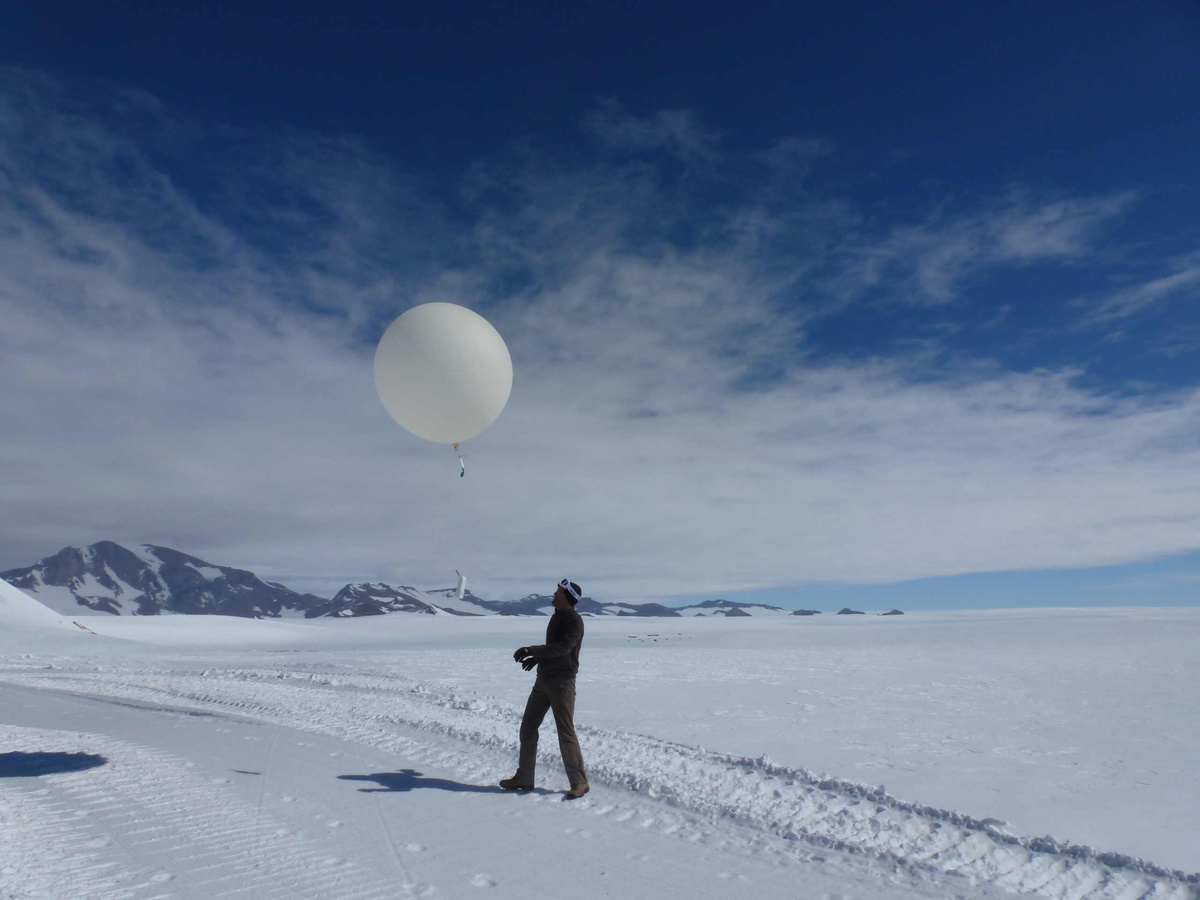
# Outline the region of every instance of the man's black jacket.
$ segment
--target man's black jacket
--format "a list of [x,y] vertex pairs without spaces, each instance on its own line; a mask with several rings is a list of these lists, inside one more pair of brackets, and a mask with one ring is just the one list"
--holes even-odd
[[528,651],[538,660],[538,677],[569,678],[577,674],[579,667],[579,654],[584,632],[584,626],[581,616],[573,609],[555,610],[548,625],[545,645],[531,646]]

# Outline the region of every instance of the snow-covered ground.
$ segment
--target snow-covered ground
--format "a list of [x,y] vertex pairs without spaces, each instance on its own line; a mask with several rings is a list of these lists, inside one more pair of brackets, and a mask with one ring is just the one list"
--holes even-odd
[[537,641],[545,620],[396,615],[357,620],[261,621],[210,617],[86,618],[91,634],[52,613],[45,617],[0,590],[0,898],[359,898],[570,895],[580,898],[991,898],[1024,891],[1054,898],[1196,898],[1200,871],[1200,653],[1200,609],[991,611],[878,616],[588,620],[576,713],[593,791],[580,801],[561,802],[565,783],[550,722],[543,728],[540,792],[510,796],[493,785],[514,770],[517,724],[531,678],[510,660],[513,647]]

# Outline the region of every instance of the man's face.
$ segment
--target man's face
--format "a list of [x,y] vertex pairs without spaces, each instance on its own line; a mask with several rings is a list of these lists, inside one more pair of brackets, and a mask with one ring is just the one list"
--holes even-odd
[[552,603],[553,607],[557,610],[562,610],[571,608],[571,604],[567,594],[561,587],[558,587],[555,592]]

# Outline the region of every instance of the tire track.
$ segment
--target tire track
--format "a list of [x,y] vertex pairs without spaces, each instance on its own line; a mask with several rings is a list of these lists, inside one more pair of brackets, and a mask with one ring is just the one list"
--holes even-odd
[[14,870],[12,881],[24,889],[36,884],[39,897],[67,900],[164,900],[169,897],[199,900],[249,895],[260,900],[391,900],[412,895],[389,880],[362,869],[349,860],[329,857],[320,847],[262,817],[253,806],[198,775],[192,767],[170,755],[98,736],[0,725],[5,745],[19,752],[84,752],[106,756],[107,764],[94,769],[22,779],[31,785],[13,787],[10,779],[1,794],[4,835],[20,847],[13,856],[33,863]]
[[[868,854],[901,868],[964,875],[974,883],[1064,900],[1195,900],[1200,876],[1166,869],[1143,860],[1057,842],[1048,837],[1020,838],[997,831],[990,822],[899,800],[876,788],[773,765],[767,760],[730,757],[641,735],[580,728],[587,743],[592,783],[620,788],[678,813],[664,828],[679,828],[698,820],[712,823],[723,820],[765,835],[852,854]],[[483,697],[466,695],[399,677],[324,665],[295,669],[209,669],[192,674],[176,669],[114,673],[114,677],[83,676],[21,679],[50,687],[72,684],[126,696],[178,700],[240,712],[402,752],[462,772],[494,777],[490,767],[480,765],[481,748],[510,758],[515,752],[517,708]],[[552,764],[552,747],[539,757]]]

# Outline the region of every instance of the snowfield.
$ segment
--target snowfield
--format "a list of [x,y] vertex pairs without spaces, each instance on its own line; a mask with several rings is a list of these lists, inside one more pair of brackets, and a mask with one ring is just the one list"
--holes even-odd
[[23,607],[19,591],[0,593],[0,834],[0,898],[294,898],[521,897],[567,892],[576,897],[994,898],[1025,892],[1048,898],[1197,898],[1200,864],[1200,673],[1200,610],[1017,610],[875,616],[587,620],[576,715],[593,791],[580,801],[560,802],[566,786],[550,721],[543,727],[538,792],[505,794],[494,783],[515,769],[517,724],[532,677],[511,661],[511,649],[540,639],[544,618],[407,616],[279,622],[204,617],[86,618],[88,633],[64,618]]

